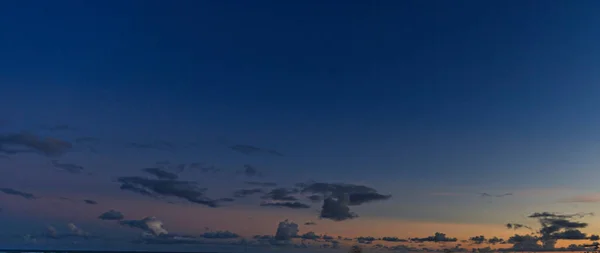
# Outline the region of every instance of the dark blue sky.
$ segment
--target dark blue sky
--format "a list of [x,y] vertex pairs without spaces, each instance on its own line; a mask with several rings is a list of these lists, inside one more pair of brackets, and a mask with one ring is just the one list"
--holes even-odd
[[[438,199],[431,203],[421,197],[430,192],[461,192],[564,187],[592,190],[598,162],[600,75],[600,30],[599,1],[165,1],[5,1],[0,3],[0,74],[3,132],[30,131],[72,140],[83,135],[100,138],[102,159],[70,153],[67,158],[92,168],[112,164],[96,173],[114,177],[126,167],[131,171],[161,159],[189,161],[200,159],[233,169],[249,162],[263,167],[268,180],[288,184],[307,179],[375,185],[395,196],[384,211],[363,210],[375,217],[463,221],[469,218],[458,205],[481,205],[470,200]],[[156,151],[126,153],[125,143],[164,140],[176,143],[199,142],[200,150],[164,154]],[[240,143],[275,149],[287,155],[276,159],[233,156],[226,146]],[[418,208],[455,205],[455,213],[445,218]],[[77,132],[53,133],[41,131],[39,127],[63,124],[77,128]],[[523,206],[531,200],[515,199],[510,207]],[[41,188],[51,188],[53,181],[57,179],[44,178]],[[418,206],[410,210],[397,208],[410,202]],[[100,189],[96,194],[111,194]]]

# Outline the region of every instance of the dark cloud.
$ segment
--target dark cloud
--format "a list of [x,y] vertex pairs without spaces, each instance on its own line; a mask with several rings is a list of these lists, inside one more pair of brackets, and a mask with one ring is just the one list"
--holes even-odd
[[585,213],[565,214],[560,214],[549,212],[536,212],[527,217],[532,218],[556,218],[563,219],[578,218],[582,218],[586,216],[590,216],[595,214],[591,213]]
[[277,240],[290,240],[294,238],[298,237],[298,231],[299,233],[298,225],[295,223],[288,220],[281,221],[278,225],[274,238]]
[[0,135],[0,152],[7,154],[37,152],[49,156],[58,156],[62,155],[72,148],[72,144],[69,142],[54,138],[48,137],[44,138],[31,134],[22,132],[22,133]]
[[495,237],[491,237],[493,238],[488,239],[488,243],[493,245],[498,244],[504,244],[505,242],[505,240],[501,238]]
[[320,214],[320,217],[324,219],[330,219],[336,221],[342,221],[358,217],[359,216],[350,211],[348,204],[349,200],[347,195],[339,198],[333,197],[329,197],[324,200]]
[[248,155],[261,155],[265,154],[277,156],[284,156],[283,154],[277,151],[273,150],[264,149],[256,146],[239,144],[237,145],[230,146],[231,149],[237,152]]
[[125,217],[124,216],[121,212],[114,210],[110,210],[106,212],[97,217],[100,219],[103,220],[121,220]]
[[277,183],[271,182],[262,182],[250,181],[246,181],[245,184],[252,185],[260,186],[265,187],[273,187],[277,186]]
[[321,236],[320,236],[315,233],[311,231],[309,232],[308,232],[300,236],[300,238],[307,240],[316,240],[321,238]]
[[123,220],[118,223],[122,225],[130,227],[140,229],[153,235],[158,236],[163,235],[167,235],[168,231],[167,230],[163,228],[163,223],[155,217],[146,217],[146,218],[139,220]]
[[406,242],[409,240],[403,239],[401,239],[397,237],[382,237],[381,239],[382,241],[395,242]]
[[311,225],[316,225],[317,223],[310,221],[309,222],[305,222],[304,225],[310,226]]
[[93,200],[86,199],[82,201],[84,201],[84,203],[92,205],[94,205],[98,204],[97,202]]
[[487,242],[487,238],[486,240],[485,236],[481,235],[479,236],[470,237],[469,240],[470,241],[476,244],[480,244],[485,243]]
[[390,196],[392,195],[384,195],[377,193],[353,193],[349,195],[349,205],[359,205],[370,202],[375,201],[387,200],[392,197]]
[[178,175],[167,171],[165,171],[159,168],[146,168],[141,171],[143,171],[156,177],[159,179],[163,179],[172,180],[178,179]]
[[298,200],[296,197],[289,195],[298,193],[298,190],[294,189],[280,188],[276,188],[274,189],[273,189],[262,197],[264,199],[268,199],[278,201],[296,201]]
[[591,235],[589,238],[589,240],[594,241],[598,241],[600,240],[600,236],[598,235]]
[[234,197],[239,198],[245,197],[251,195],[261,193],[263,192],[263,190],[259,188],[256,188],[252,189],[244,189],[236,190],[234,193]]
[[531,235],[514,235],[509,238],[507,242],[513,245],[512,249],[522,251],[538,251],[542,249],[542,246],[537,243],[540,239],[539,237]]
[[77,174],[81,173],[84,169],[84,167],[79,165],[67,163],[60,163],[56,160],[52,160],[51,162],[54,167],[60,170],[66,171],[66,172],[74,174]]
[[260,204],[260,206],[271,207],[285,207],[295,209],[303,209],[310,208],[310,206],[306,204],[299,202],[264,202]]
[[236,200],[232,198],[224,197],[226,198],[220,198],[215,201],[219,202],[233,202]]
[[149,179],[138,177],[121,177],[117,179],[121,184],[121,189],[135,192],[141,194],[154,197],[174,197],[184,199],[190,202],[209,206],[210,207],[217,207],[217,201],[206,197],[204,194],[207,188],[199,188],[195,182],[158,179]]
[[318,195],[311,195],[307,197],[310,201],[315,202],[320,202],[323,198],[322,196]]
[[527,229],[532,230],[532,228],[528,226],[522,224],[514,223],[507,223],[506,226],[508,229],[512,229],[517,230],[522,228],[526,228]]
[[357,237],[356,239],[358,243],[365,244],[370,244],[378,239],[375,238],[370,236],[364,237],[360,236],[362,237]]
[[457,240],[456,238],[448,237],[443,233],[437,232],[432,236],[430,236],[422,238],[410,238],[411,241],[418,242],[456,242]]
[[33,194],[25,192],[24,192],[10,188],[0,188],[0,192],[1,192],[8,195],[19,196],[29,200],[36,199],[36,198]]
[[262,176],[262,173],[258,171],[259,170],[255,167],[251,165],[247,164],[245,164],[243,170],[238,172],[238,173],[242,173],[247,176],[249,177]]
[[213,232],[206,232],[200,236],[208,239],[232,239],[239,238],[241,237],[237,234],[229,231],[215,231]]

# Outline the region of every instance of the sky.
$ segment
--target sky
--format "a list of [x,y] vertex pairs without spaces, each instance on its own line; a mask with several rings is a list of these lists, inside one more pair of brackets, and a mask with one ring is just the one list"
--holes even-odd
[[[395,245],[422,248],[437,231],[458,240],[440,247],[520,247],[508,238],[532,231],[507,229],[506,223],[530,226],[540,246],[549,238],[566,238],[538,230],[550,221],[577,219],[569,214],[594,212],[600,202],[599,171],[600,134],[598,114],[600,91],[598,1],[325,1],[43,1],[23,0],[0,2],[0,153],[0,222],[0,239],[16,248],[73,247],[85,248],[141,249],[160,240],[169,249],[232,250],[239,238],[276,247],[310,243],[313,249],[358,243],[357,236],[418,238],[401,244],[376,239],[388,250]],[[553,233],[576,230],[588,234],[572,243],[583,244],[600,231],[600,218],[583,214],[582,225],[561,228]],[[285,219],[299,226],[298,236],[313,231],[319,239],[300,242],[294,235],[277,237],[287,229]],[[481,235],[506,239],[506,244],[474,243],[468,238]],[[98,217],[111,209],[124,216],[107,220]],[[264,240],[253,239],[254,234],[273,236]],[[161,223],[167,233],[157,232],[155,224]],[[571,240],[559,240],[558,247],[570,244]],[[217,231],[235,233],[235,239]],[[182,242],[181,235],[193,241]]]

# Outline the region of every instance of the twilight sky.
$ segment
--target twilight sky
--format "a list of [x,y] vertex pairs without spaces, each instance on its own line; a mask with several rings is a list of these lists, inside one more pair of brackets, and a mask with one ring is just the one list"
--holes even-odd
[[[595,211],[600,201],[600,188],[597,184],[600,147],[600,45],[600,1],[104,1],[1,1],[0,5],[0,209],[0,240],[15,247],[74,246],[95,249],[112,239],[116,248],[142,248],[130,240],[177,239],[153,233],[153,224],[162,223],[169,233],[214,239],[209,232],[230,231],[250,240],[255,235],[275,235],[279,222],[287,219],[299,225],[300,235],[308,232],[353,238],[358,236],[424,238],[440,231],[461,241],[479,235],[504,237],[530,232],[506,229],[506,223],[517,223],[538,228],[541,221],[527,217],[535,212],[577,213]],[[600,233],[600,219],[592,216],[580,230],[589,234]],[[98,219],[101,214],[112,209],[125,215],[121,221]],[[77,241],[82,234],[81,228],[93,238]],[[190,247],[179,242],[167,247]],[[54,237],[49,226],[59,231]]]

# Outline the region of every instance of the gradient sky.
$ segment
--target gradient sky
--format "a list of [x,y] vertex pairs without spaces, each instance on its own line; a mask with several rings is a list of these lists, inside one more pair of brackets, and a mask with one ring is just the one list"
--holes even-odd
[[[534,212],[590,212],[599,206],[600,188],[597,184],[600,146],[600,45],[600,1],[113,1],[21,1],[0,2],[0,134],[26,132],[73,142],[79,137],[95,137],[94,152],[80,145],[58,158],[35,154],[16,154],[0,160],[0,186],[40,195],[40,200],[27,200],[7,194],[0,195],[0,221],[14,226],[0,228],[2,238],[43,232],[46,225],[73,222],[95,233],[140,233],[96,218],[99,214],[112,208],[123,212],[128,220],[156,216],[174,233],[202,233],[205,227],[236,232],[245,236],[274,233],[278,222],[287,218],[299,224],[312,220],[318,223],[315,227],[301,226],[300,233],[311,231],[346,236],[425,237],[439,231],[461,239],[481,234],[506,237],[514,233],[503,228],[508,221],[536,225],[525,217]],[[211,197],[230,197],[234,190],[245,188],[243,181],[270,181],[285,187],[308,181],[368,185],[393,198],[351,208],[361,217],[339,222],[318,219],[320,203],[304,210],[260,207],[258,199],[236,201],[216,209],[189,203],[172,204],[119,190],[115,177],[144,175],[140,170],[166,159],[175,164],[201,162],[223,169],[220,173],[181,172],[180,178],[205,185]],[[228,148],[236,143],[280,151],[284,156],[240,154]],[[151,143],[159,141],[174,143],[175,151],[130,148],[129,143]],[[84,166],[86,173],[70,174],[52,167],[51,160]],[[237,173],[246,163],[257,167],[264,176],[255,179]],[[95,206],[55,201],[59,196],[99,201]],[[591,217],[587,233],[600,232],[600,219]],[[495,194],[514,193],[504,197],[479,197],[481,193]],[[68,124],[67,130],[48,129]]]

